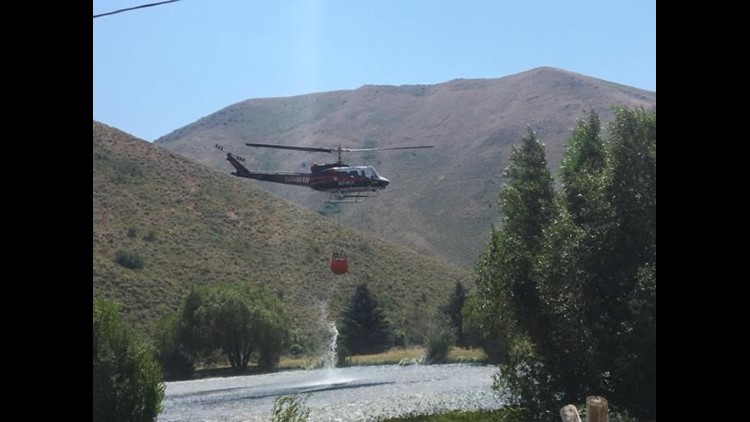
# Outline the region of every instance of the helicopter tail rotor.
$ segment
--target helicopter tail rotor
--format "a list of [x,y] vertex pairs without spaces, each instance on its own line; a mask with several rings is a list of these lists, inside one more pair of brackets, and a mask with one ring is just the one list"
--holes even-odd
[[[227,155],[230,156],[240,162],[245,162],[245,158],[230,152],[227,152]],[[224,149],[223,145],[217,143],[214,147],[218,150],[224,153]]]

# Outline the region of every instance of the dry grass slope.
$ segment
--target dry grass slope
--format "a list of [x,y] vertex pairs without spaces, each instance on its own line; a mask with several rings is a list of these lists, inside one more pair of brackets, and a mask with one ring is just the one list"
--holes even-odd
[[[126,317],[146,333],[157,318],[176,309],[192,284],[251,282],[274,291],[288,307],[299,330],[307,332],[317,329],[323,304],[330,300],[329,311],[335,315],[358,283],[366,282],[381,299],[394,322],[399,325],[446,300],[456,281],[472,284],[469,271],[418,254],[411,250],[338,225],[315,212],[286,201],[224,173],[200,165],[113,128],[93,122],[93,296],[113,299],[123,304]],[[350,274],[335,278],[327,268],[335,238],[340,238],[350,260]],[[139,260],[143,268],[131,264]]]

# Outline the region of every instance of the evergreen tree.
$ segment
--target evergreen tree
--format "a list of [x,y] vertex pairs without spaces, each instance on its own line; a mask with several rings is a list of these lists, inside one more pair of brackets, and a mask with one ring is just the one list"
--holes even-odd
[[372,295],[365,284],[361,284],[357,287],[348,304],[342,313],[339,328],[339,338],[345,350],[352,354],[370,354],[383,352],[392,346],[393,334],[384,312],[376,298]]
[[442,311],[449,319],[455,334],[455,346],[467,348],[469,347],[468,340],[463,329],[463,319],[462,310],[466,301],[466,290],[462,283],[459,281],[456,283],[454,291],[450,297],[447,304],[443,307]]

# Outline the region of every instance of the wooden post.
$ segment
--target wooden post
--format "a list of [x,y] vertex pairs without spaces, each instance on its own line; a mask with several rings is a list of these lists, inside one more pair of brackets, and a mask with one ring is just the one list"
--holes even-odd
[[566,405],[560,409],[560,414],[563,422],[581,422],[579,414],[576,407],[573,405]]
[[586,400],[586,416],[587,422],[608,422],[608,404],[607,400],[603,397],[599,396],[589,396]]

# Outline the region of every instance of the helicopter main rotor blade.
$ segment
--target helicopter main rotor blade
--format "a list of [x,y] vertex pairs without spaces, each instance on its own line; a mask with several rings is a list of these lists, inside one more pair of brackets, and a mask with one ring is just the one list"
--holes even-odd
[[394,147],[375,148],[357,149],[349,149],[345,148],[340,150],[347,152],[368,152],[373,151],[392,150],[411,149],[434,148],[430,145],[428,146],[416,146]]
[[433,145],[423,146],[412,146],[394,147],[372,148],[365,148],[361,149],[353,148],[344,148],[340,147],[334,148],[310,147],[289,146],[269,144],[253,143],[246,143],[245,145],[253,147],[261,147],[281,149],[302,151],[315,152],[324,152],[328,153],[339,152],[366,152],[388,150],[420,149],[427,148],[433,148]]
[[255,147],[261,147],[281,149],[293,150],[313,152],[324,152],[331,153],[337,150],[328,148],[305,147],[289,146],[268,144],[252,143],[247,143],[244,145]]

